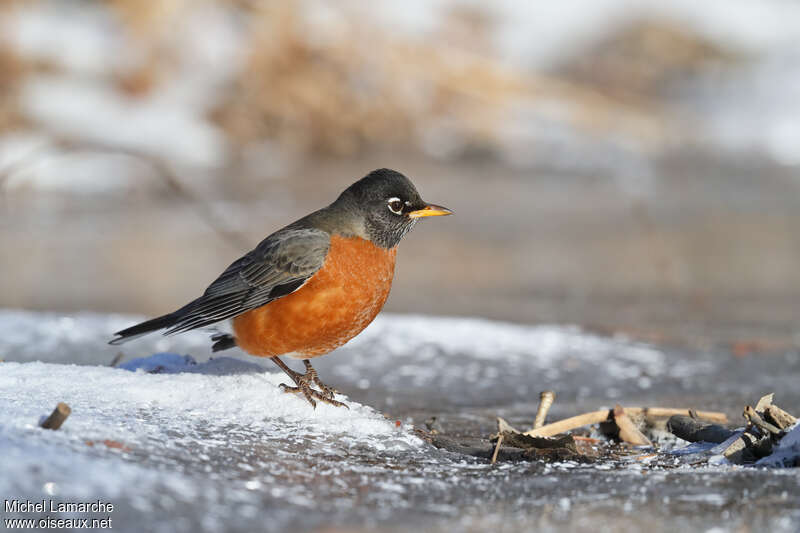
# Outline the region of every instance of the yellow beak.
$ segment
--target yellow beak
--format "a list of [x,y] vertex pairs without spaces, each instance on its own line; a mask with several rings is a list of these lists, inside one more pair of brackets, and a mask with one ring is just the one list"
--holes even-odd
[[409,212],[408,215],[411,218],[417,218],[435,216],[444,216],[453,214],[453,212],[445,207],[431,204],[421,209]]

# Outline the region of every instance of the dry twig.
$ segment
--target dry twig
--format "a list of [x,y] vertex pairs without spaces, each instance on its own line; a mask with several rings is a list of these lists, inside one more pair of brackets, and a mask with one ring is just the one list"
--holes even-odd
[[643,434],[639,430],[633,422],[625,412],[624,408],[620,405],[616,405],[613,411],[614,420],[619,430],[619,438],[623,441],[635,445],[640,445],[652,446],[651,441]]
[[502,432],[498,437],[493,453],[491,459],[491,464],[495,464],[501,446],[503,441],[503,437]]
[[515,433],[519,433],[519,431],[512,427],[507,421],[500,417],[497,417],[497,423],[498,427],[497,440],[491,459],[491,464],[495,463],[504,438],[503,434],[507,432]]
[[[602,422],[613,418],[613,411],[604,409],[579,415],[558,421],[524,433],[530,436],[551,436],[584,426]],[[674,415],[689,416],[689,409],[654,407],[625,407],[625,411],[628,416],[643,416],[648,420],[668,417]],[[710,421],[723,423],[727,422],[727,417],[724,413],[708,411],[697,411],[697,416]]]
[[61,426],[71,413],[71,409],[66,403],[60,402],[46,420],[41,423],[41,427],[45,429],[58,430]]
[[785,430],[797,422],[797,418],[774,404],[766,407],[764,414],[764,419],[783,430]]
[[548,390],[540,393],[540,401],[533,425],[533,429],[537,429],[543,426],[548,412],[554,401],[556,396],[554,392]]
[[748,405],[745,408],[743,415],[751,424],[757,427],[766,434],[779,435],[783,433],[781,429],[772,424],[763,420],[763,419],[756,411],[753,407]]

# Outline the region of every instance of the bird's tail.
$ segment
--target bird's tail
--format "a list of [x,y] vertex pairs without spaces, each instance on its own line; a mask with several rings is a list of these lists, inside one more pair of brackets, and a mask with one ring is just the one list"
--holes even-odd
[[155,318],[143,322],[122,330],[115,333],[116,337],[109,342],[109,344],[116,345],[122,344],[129,341],[146,334],[175,325],[180,319],[184,310],[180,310]]

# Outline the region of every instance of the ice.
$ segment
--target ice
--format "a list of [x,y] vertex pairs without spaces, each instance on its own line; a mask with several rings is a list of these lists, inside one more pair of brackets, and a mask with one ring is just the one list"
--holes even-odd
[[669,451],[670,454],[680,456],[690,455],[695,456],[700,456],[716,447],[717,444],[703,441],[695,442],[681,448],[674,449]]
[[183,355],[167,352],[155,354],[149,357],[139,358],[131,360],[119,365],[118,368],[133,371],[141,371],[149,373],[175,373],[185,371],[192,371],[197,364],[194,358],[188,355]]

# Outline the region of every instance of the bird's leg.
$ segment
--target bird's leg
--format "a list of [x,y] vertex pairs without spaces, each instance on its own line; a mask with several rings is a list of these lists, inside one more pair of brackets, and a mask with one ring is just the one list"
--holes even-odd
[[[285,392],[302,393],[308,402],[315,408],[316,406],[316,399],[335,406],[342,406],[347,408],[347,405],[333,399],[332,389],[321,383],[315,371],[308,362],[304,360],[306,371],[304,375],[291,369],[281,360],[277,357],[271,357],[272,361],[277,365],[295,382],[296,386],[292,387],[285,384],[280,385]],[[312,384],[316,384],[322,388],[323,392],[318,391],[312,387]]]

